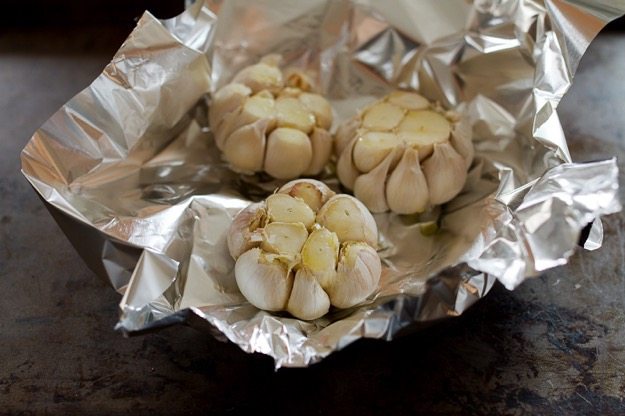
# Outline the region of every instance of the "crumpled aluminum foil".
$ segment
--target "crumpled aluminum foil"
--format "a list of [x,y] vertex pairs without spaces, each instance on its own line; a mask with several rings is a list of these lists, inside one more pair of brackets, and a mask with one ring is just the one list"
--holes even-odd
[[[459,314],[487,294],[497,278],[510,289],[545,270],[565,263],[574,250],[582,228],[594,221],[586,247],[593,250],[601,245],[601,216],[619,211],[616,161],[572,164],[556,109],[589,42],[607,22],[625,12],[625,5],[618,1],[589,2],[552,0],[482,1],[396,1],[390,4],[371,0],[290,2],[285,0],[198,2],[174,19],[159,21],[147,12],[100,76],[86,89],[63,106],[34,135],[21,154],[23,171],[88,265],[123,295],[118,329],[134,334],[185,320],[209,329],[217,338],[230,340],[246,351],[272,355],[277,366],[307,366],[362,337],[390,339],[425,322]],[[312,71],[335,108],[339,122],[352,115],[357,108],[396,87],[417,89],[430,98],[467,114],[472,123],[477,155],[463,193],[443,208],[440,233],[425,237],[413,219],[392,214],[377,215],[384,268],[380,290],[365,304],[309,322],[260,311],[245,302],[232,277],[233,262],[227,251],[224,237],[233,216],[251,201],[262,199],[280,183],[232,174],[221,160],[205,121],[210,93],[229,81],[236,71],[270,53],[282,53],[285,63]],[[336,180],[329,175],[323,179],[336,187]]]

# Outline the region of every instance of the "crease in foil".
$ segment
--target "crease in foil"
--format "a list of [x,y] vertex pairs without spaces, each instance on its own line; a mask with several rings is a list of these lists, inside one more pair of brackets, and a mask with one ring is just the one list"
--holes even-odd
[[[613,159],[590,163],[573,163],[556,110],[590,41],[607,22],[625,12],[623,2],[539,1],[395,1],[392,7],[372,0],[290,2],[285,0],[229,1],[196,2],[178,17],[161,21],[146,12],[104,71],[91,85],[63,106],[34,134],[22,153],[22,170],[87,264],[121,294],[119,329],[125,333],[138,333],[185,321],[249,351],[272,355],[277,366],[309,366],[361,337],[390,340],[439,318],[457,316],[488,293],[496,279],[511,289],[528,278],[565,263],[575,249],[582,229],[592,222],[584,248],[598,249],[602,239],[601,216],[620,211],[616,163]],[[260,311],[248,304],[237,289],[224,237],[234,215],[249,203],[263,198],[281,183],[233,174],[221,160],[206,122],[211,92],[228,82],[239,69],[270,53],[282,53],[285,64],[309,70],[332,103],[339,122],[351,116],[359,107],[395,88],[417,89],[430,98],[466,114],[472,125],[476,156],[463,193],[442,208],[440,233],[424,237],[418,224],[395,214],[376,214],[384,269],[379,290],[364,304],[308,322]],[[322,179],[335,188],[337,179],[327,175]]]

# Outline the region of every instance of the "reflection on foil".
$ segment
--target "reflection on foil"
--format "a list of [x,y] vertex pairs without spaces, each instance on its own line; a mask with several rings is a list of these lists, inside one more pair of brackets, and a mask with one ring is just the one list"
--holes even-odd
[[[392,7],[371,0],[290,2],[278,0],[198,2],[176,18],[160,22],[147,12],[107,67],[92,85],[68,102],[36,132],[22,153],[22,170],[90,267],[123,295],[118,329],[131,334],[184,321],[200,323],[219,339],[229,339],[248,352],[261,352],[274,357],[277,366],[307,366],[360,338],[390,339],[422,322],[458,315],[489,292],[496,278],[510,289],[546,269],[567,263],[583,227],[594,221],[584,247],[598,249],[602,238],[600,216],[618,211],[616,162],[572,163],[556,110],[586,47],[602,26],[625,11],[621,2],[506,1],[395,1]],[[414,218],[385,214],[377,215],[384,268],[380,289],[362,305],[346,310],[336,310],[313,322],[300,321],[285,314],[270,314],[250,306],[238,291],[232,274],[233,262],[224,243],[231,218],[246,205],[271,193],[281,182],[260,175],[249,177],[233,174],[222,161],[205,122],[211,92],[230,80],[236,71],[270,53],[281,53],[287,66],[299,66],[312,72],[336,110],[338,124],[364,104],[396,87],[419,89],[424,95],[466,114],[472,123],[476,155],[464,192],[442,208],[440,232],[428,237]],[[337,182],[330,169],[322,179],[337,190]]]

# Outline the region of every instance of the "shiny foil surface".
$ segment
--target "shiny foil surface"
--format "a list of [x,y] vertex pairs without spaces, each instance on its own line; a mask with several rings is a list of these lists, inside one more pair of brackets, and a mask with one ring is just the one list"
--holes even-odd
[[[88,265],[122,295],[119,329],[125,333],[136,333],[187,320],[248,352],[260,352],[274,357],[276,367],[309,365],[361,338],[391,339],[428,321],[458,315],[489,292],[496,278],[511,290],[525,279],[567,262],[585,225],[593,223],[585,248],[596,249],[602,244],[601,216],[619,211],[616,161],[572,163],[555,107],[571,84],[578,62],[592,39],[608,21],[625,12],[623,1],[524,0],[471,2],[462,0],[333,1],[233,0],[197,2],[176,18],[161,21],[146,12],[104,71],[92,84],[57,111],[33,136],[22,153],[22,170]],[[333,310],[322,318],[309,322],[258,310],[243,299],[233,277],[233,261],[224,242],[233,216],[251,202],[264,198],[281,184],[262,175],[246,177],[231,172],[222,160],[206,124],[211,92],[228,82],[237,71],[270,53],[282,54],[285,65],[306,69],[314,76],[336,111],[335,127],[362,106],[396,88],[413,89],[467,116],[472,126],[476,156],[463,192],[442,208],[439,233],[425,236],[415,218],[388,213],[375,215],[380,231],[380,254],[384,265],[380,288],[365,303],[347,310]],[[338,190],[331,168],[321,179]]]

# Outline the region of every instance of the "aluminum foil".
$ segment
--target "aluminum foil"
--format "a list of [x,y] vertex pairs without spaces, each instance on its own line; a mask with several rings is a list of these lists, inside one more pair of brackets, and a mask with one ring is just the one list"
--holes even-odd
[[[122,295],[119,329],[126,333],[136,333],[183,321],[206,328],[220,339],[228,339],[246,351],[269,354],[278,366],[307,366],[360,338],[390,339],[430,321],[459,314],[487,294],[496,278],[510,289],[545,270],[565,263],[576,247],[582,227],[594,223],[585,246],[591,250],[601,246],[601,216],[619,211],[616,161],[572,163],[556,109],[589,42],[607,22],[625,12],[623,1],[524,0],[467,2],[462,0],[377,2],[372,0],[335,1],[233,0],[198,2],[174,19],[160,21],[147,12],[100,76],[87,88],[62,107],[35,134],[22,152],[22,170],[89,266]],[[272,52],[282,54],[286,64],[310,70],[335,108],[338,122],[351,116],[356,109],[396,87],[419,89],[423,94],[469,116],[477,154],[463,193],[442,208],[440,233],[424,236],[414,218],[389,214],[377,215],[384,269],[380,289],[364,304],[308,322],[261,311],[248,304],[237,289],[225,241],[226,232],[234,215],[251,201],[260,200],[280,184],[260,176],[246,177],[233,174],[221,160],[205,120],[212,92],[229,80],[237,70]],[[329,173],[323,179],[336,187],[336,179]]]

